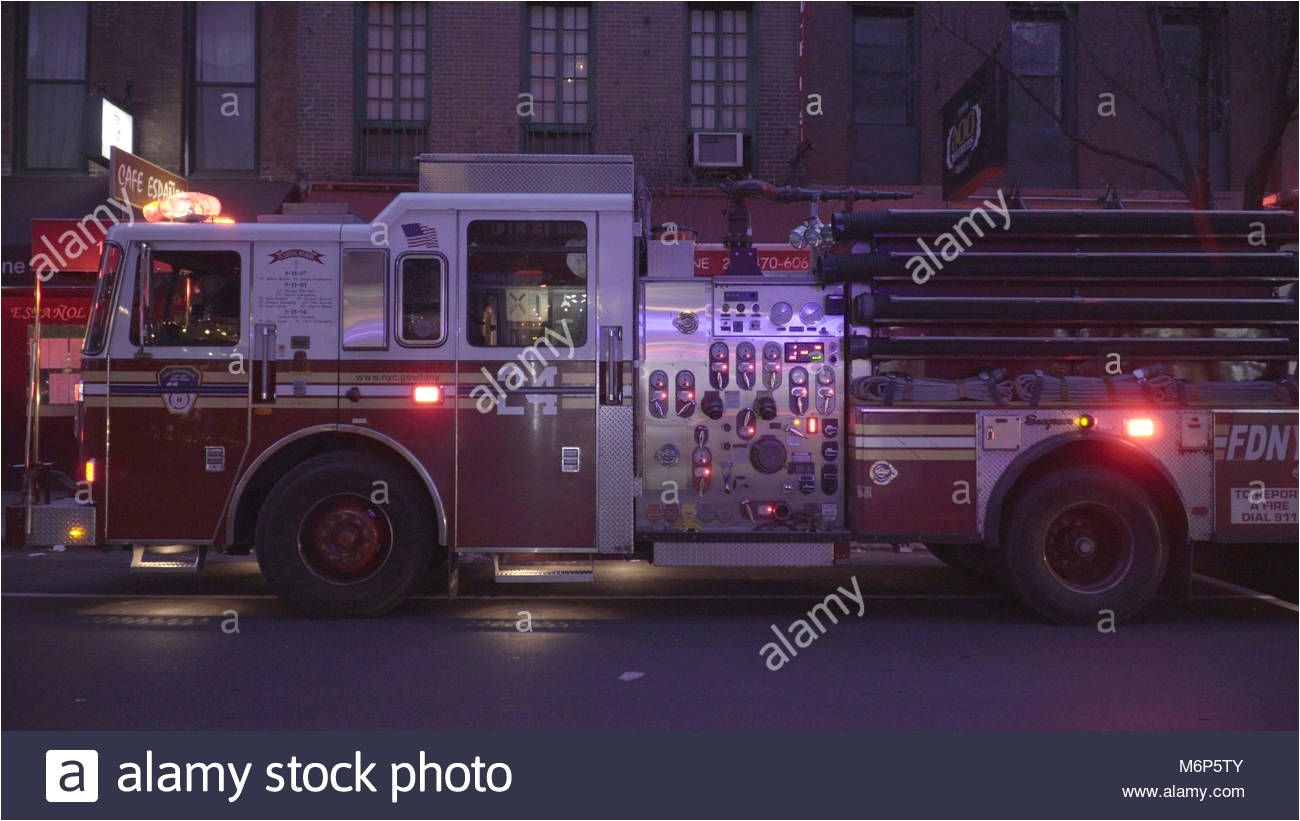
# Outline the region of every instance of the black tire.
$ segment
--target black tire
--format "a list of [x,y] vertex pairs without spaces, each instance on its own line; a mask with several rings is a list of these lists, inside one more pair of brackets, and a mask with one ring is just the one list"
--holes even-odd
[[1126,477],[1098,467],[1082,467],[1037,479],[1010,512],[1004,532],[1004,559],[1009,586],[1026,605],[1058,623],[1097,623],[1107,618],[1122,619],[1136,615],[1155,594],[1164,576],[1169,554],[1166,535],[1154,505],[1140,486]]
[[278,480],[261,507],[256,528],[256,552],[260,568],[271,589],[305,614],[314,617],[374,616],[394,609],[429,572],[431,557],[435,551],[436,527],[432,508],[423,489],[392,463],[364,453],[342,452],[317,456],[298,465]]

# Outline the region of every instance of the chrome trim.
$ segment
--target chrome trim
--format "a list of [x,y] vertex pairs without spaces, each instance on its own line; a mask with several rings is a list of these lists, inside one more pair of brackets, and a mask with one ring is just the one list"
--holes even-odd
[[333,425],[319,425],[297,431],[282,438],[263,451],[241,474],[239,481],[235,484],[231,498],[235,503],[227,509],[225,530],[228,544],[233,536],[238,503],[242,497],[250,478],[273,456],[290,443],[320,433],[343,433],[358,434],[382,443],[399,455],[414,469],[433,499],[437,512],[439,543],[447,546],[447,529],[446,508],[439,492],[427,470],[410,453],[407,449],[390,437],[367,428],[346,424]]

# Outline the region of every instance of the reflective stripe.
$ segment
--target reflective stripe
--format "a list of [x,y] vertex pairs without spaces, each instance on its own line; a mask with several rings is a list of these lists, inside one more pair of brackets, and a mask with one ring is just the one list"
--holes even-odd
[[933,436],[929,437],[919,436],[856,436],[853,443],[857,448],[913,449],[917,450],[932,449],[974,448],[976,444],[975,436]]

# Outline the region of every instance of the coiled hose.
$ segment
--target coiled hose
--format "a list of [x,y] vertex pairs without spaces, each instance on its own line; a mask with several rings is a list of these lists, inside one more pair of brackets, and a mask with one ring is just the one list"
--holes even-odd
[[967,399],[994,402],[1000,405],[1008,404],[1014,397],[1014,384],[1004,379],[1005,372],[1000,370],[990,373],[982,373],[977,377],[955,380],[915,378],[905,374],[886,374],[857,378],[851,385],[852,395],[859,400],[889,404],[898,401],[915,401],[930,402],[951,401]]

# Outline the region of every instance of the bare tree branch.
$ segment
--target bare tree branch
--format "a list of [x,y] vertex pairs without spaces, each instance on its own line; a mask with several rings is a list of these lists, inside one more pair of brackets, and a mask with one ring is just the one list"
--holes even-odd
[[1297,87],[1293,84],[1294,70],[1296,63],[1300,24],[1300,14],[1292,7],[1282,13],[1286,15],[1281,60],[1265,62],[1275,70],[1272,80],[1271,98],[1274,102],[1270,112],[1271,116],[1264,141],[1251,164],[1243,185],[1242,208],[1257,208],[1261,204],[1268,175],[1289,125],[1297,119]]
[[1044,100],[1016,73],[998,56],[996,50],[991,51],[979,45],[966,35],[958,31],[928,8],[927,13],[936,24],[976,52],[995,63],[1000,69],[1006,72],[1036,105],[1049,115],[1064,135],[1079,146],[1096,154],[1112,158],[1153,172],[1165,179],[1190,198],[1190,192],[1184,180],[1157,163],[1128,153],[1105,147],[1083,136],[1069,125],[1055,109]]
[[[1180,135],[1169,111],[1163,117],[1133,90],[1108,71],[1097,58],[1095,50],[1084,41],[1083,28],[1078,25],[1077,8],[1072,5],[1067,5],[1066,14],[1083,52],[1087,54],[1090,64],[1107,85],[1116,89],[1136,105],[1138,109],[1174,139],[1179,139]],[[1157,61],[1163,60],[1162,54],[1157,54]],[[1162,86],[1168,93],[1168,88],[1162,80]],[[1167,104],[1169,96],[1167,92],[1165,98]],[[1158,70],[1163,71],[1163,65]]]

